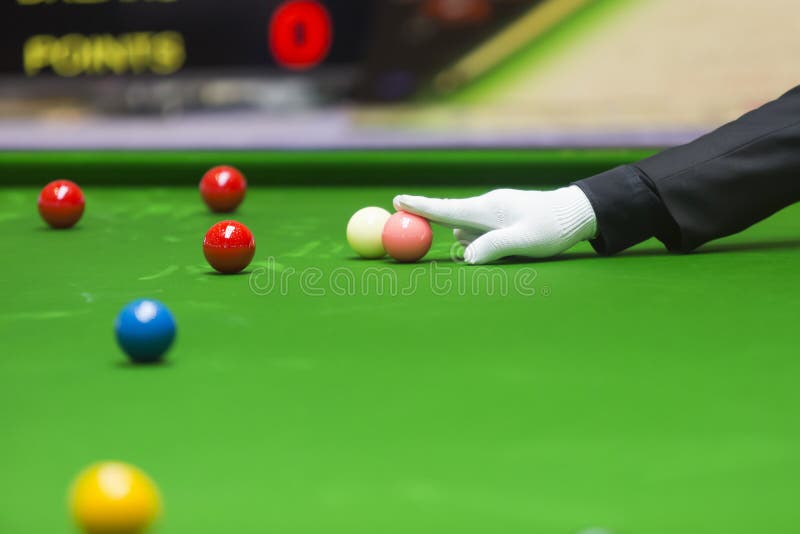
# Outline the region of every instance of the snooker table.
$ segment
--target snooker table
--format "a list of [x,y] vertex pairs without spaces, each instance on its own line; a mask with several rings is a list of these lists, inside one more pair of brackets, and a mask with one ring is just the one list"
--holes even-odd
[[[552,261],[506,261],[475,268],[450,261],[452,237],[448,229],[435,228],[434,246],[423,262],[409,265],[354,259],[343,233],[350,214],[367,204],[388,207],[397,192],[460,197],[502,186],[553,187],[646,155],[648,150],[553,150],[240,152],[0,151],[3,250],[0,325],[0,533],[74,533],[65,506],[70,480],[86,465],[102,459],[126,460],[149,472],[161,489],[166,511],[156,531],[163,534],[240,533],[623,533],[634,534],[796,532],[800,523],[800,446],[797,317],[800,206],[791,207],[752,228],[687,255],[669,255],[653,240],[612,258],[597,257],[585,243]],[[247,199],[236,215],[256,235],[256,258],[245,274],[215,275],[202,258],[201,242],[206,229],[222,217],[207,212],[195,187],[204,169],[221,162],[239,166],[251,181]],[[124,304],[138,297],[154,297],[168,304],[178,323],[177,341],[163,366],[130,366],[115,343],[111,323]],[[58,177],[80,182],[88,199],[84,218],[72,231],[50,231],[36,213],[36,195],[43,184]]]

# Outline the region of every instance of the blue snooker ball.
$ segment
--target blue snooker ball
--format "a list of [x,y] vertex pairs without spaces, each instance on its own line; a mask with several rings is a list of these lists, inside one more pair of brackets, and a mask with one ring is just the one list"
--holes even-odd
[[120,312],[115,321],[115,331],[117,340],[120,346],[132,361],[136,363],[154,363],[160,361],[173,342],[176,334],[176,326],[173,316],[163,303],[150,299],[140,299],[130,303]]

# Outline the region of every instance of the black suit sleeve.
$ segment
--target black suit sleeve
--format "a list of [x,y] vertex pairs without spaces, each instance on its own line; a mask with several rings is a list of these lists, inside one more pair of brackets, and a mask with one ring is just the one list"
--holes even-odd
[[738,232],[800,199],[800,85],[781,97],[690,143],[670,149],[632,165],[625,165],[577,182],[589,199],[598,218],[598,237],[591,243],[601,254],[612,254],[652,237],[657,237],[672,251],[689,251],[711,240]]

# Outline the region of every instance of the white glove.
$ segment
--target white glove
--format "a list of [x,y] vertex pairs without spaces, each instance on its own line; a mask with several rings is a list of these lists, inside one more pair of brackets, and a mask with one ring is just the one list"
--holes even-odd
[[581,241],[596,237],[596,216],[588,199],[578,186],[570,186],[553,191],[524,191],[505,189],[494,190],[481,196],[464,199],[438,199],[405,195],[394,197],[394,208],[414,213],[440,224],[453,228],[456,239],[467,247],[464,254],[465,261],[470,264],[482,264],[508,256],[524,256],[536,258],[545,258],[561,253]]

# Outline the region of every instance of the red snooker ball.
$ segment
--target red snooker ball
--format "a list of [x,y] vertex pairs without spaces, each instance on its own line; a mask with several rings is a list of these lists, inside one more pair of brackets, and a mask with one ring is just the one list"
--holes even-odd
[[68,180],[56,180],[46,185],[40,193],[37,204],[40,215],[51,227],[60,229],[73,227],[80,219],[85,209],[85,200],[83,192],[77,184]]
[[431,226],[427,220],[419,216],[407,212],[399,211],[391,216],[384,225],[382,233],[382,243],[387,253],[398,262],[415,262],[425,256],[431,247],[433,236]]
[[247,185],[246,179],[238,169],[230,166],[217,166],[206,172],[199,185],[199,190],[204,201],[213,212],[232,212],[239,206],[244,199]]
[[211,266],[220,273],[229,274],[238,273],[247,267],[254,256],[255,250],[255,242],[252,232],[244,225],[235,221],[228,220],[217,223],[210,228],[206,234],[203,243],[203,251],[206,259]]

